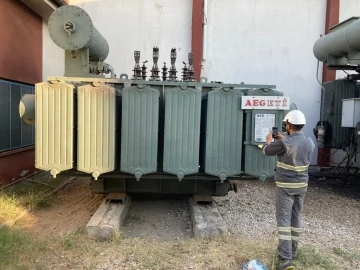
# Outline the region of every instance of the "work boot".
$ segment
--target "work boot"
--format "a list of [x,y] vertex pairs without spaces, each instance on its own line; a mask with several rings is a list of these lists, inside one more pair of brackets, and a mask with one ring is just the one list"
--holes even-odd
[[280,260],[279,263],[278,270],[295,270],[295,266],[294,268],[293,264],[291,260]]

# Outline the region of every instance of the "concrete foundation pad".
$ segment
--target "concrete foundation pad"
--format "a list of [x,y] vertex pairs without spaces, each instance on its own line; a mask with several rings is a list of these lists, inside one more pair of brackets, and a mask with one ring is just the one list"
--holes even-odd
[[189,204],[190,214],[193,224],[193,233],[195,238],[210,238],[216,236],[227,234],[229,233],[228,229],[223,219],[218,211],[214,202],[206,204],[197,204],[193,198],[189,198]]
[[[119,233],[120,233],[121,224],[122,225],[128,212],[131,202],[131,198],[127,196],[121,201],[114,201],[110,199],[106,199],[97,210],[86,225],[86,231],[88,235],[92,238],[103,241],[110,239]],[[111,193],[109,196],[111,197]]]

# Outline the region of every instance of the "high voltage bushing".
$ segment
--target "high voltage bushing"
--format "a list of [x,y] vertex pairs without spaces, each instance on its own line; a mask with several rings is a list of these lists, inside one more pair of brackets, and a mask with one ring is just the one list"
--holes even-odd
[[186,80],[191,82],[195,81],[195,72],[193,66],[193,61],[194,57],[193,53],[189,53],[188,56],[189,66],[188,64],[187,76]]
[[147,70],[146,72],[147,67],[145,65],[148,61],[147,60],[143,62],[143,65],[141,69],[142,69],[141,74],[142,72],[142,79],[145,80],[146,80],[146,76]]
[[[162,68],[162,81],[177,81],[177,70],[175,64],[177,56],[176,47],[171,49],[170,57],[171,63],[170,68],[166,68],[166,64],[164,61],[164,65]],[[137,80],[141,79],[146,81],[147,68],[145,64],[149,61],[144,61],[142,67],[140,67],[140,51],[134,51],[135,66],[134,66],[132,79]],[[195,82],[195,72],[193,66],[193,60],[194,56],[193,53],[188,53],[188,65],[183,61],[184,66],[182,69],[182,81],[191,82]],[[153,51],[153,65],[151,71],[150,69],[151,74],[148,81],[161,81],[160,74],[160,70],[158,66],[159,52],[159,48],[154,46]]]
[[185,62],[183,62],[184,66],[182,70],[183,70],[182,75],[182,80],[184,81],[191,82],[195,81],[195,76],[194,78],[195,73],[193,67],[193,57],[194,57],[192,53],[189,53],[188,55],[188,59],[189,63],[187,67]]
[[134,67],[133,71],[133,75],[132,79],[137,80],[142,79],[142,70],[139,63],[140,59],[140,51],[134,51],[135,66]]
[[166,81],[167,80],[167,76],[168,72],[167,73],[168,67],[167,69],[166,64],[164,61],[164,65],[162,69],[162,77],[163,81]]
[[176,56],[177,58],[176,48],[172,48],[171,51],[171,65],[169,70],[169,74],[168,81],[177,81],[177,71],[175,66]]
[[187,81],[188,73],[188,69],[185,62],[183,61],[184,66],[182,70],[183,70],[182,73],[182,79],[183,81]]
[[151,81],[160,81],[160,77],[159,75],[160,69],[159,71],[158,65],[159,51],[158,47],[154,47],[153,50],[153,66],[151,70],[150,82]]

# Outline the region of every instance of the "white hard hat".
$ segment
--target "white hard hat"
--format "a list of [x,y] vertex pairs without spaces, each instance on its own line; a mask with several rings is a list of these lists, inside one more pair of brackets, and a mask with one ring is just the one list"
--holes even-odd
[[293,110],[286,114],[286,115],[283,120],[284,122],[288,122],[294,125],[305,125],[306,123],[306,119],[304,114],[299,110]]

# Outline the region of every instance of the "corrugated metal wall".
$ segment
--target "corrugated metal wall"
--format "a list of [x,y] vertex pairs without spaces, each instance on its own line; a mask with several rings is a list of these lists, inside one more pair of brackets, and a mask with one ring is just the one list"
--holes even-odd
[[357,88],[356,81],[336,80],[330,82],[324,83],[325,92],[324,97],[324,110],[323,121],[328,122],[330,125],[329,130],[327,130],[327,136],[330,138],[327,141],[327,147],[336,148],[342,148],[345,142],[347,141],[349,133],[349,128],[341,128],[342,114],[342,99],[353,98],[359,97],[359,91]]
[[23,147],[29,146],[34,144],[34,126],[24,124],[21,120],[19,116],[19,103],[23,95],[28,94],[34,94],[34,87],[23,84],[15,83],[3,80],[0,80],[0,152],[7,151]]

